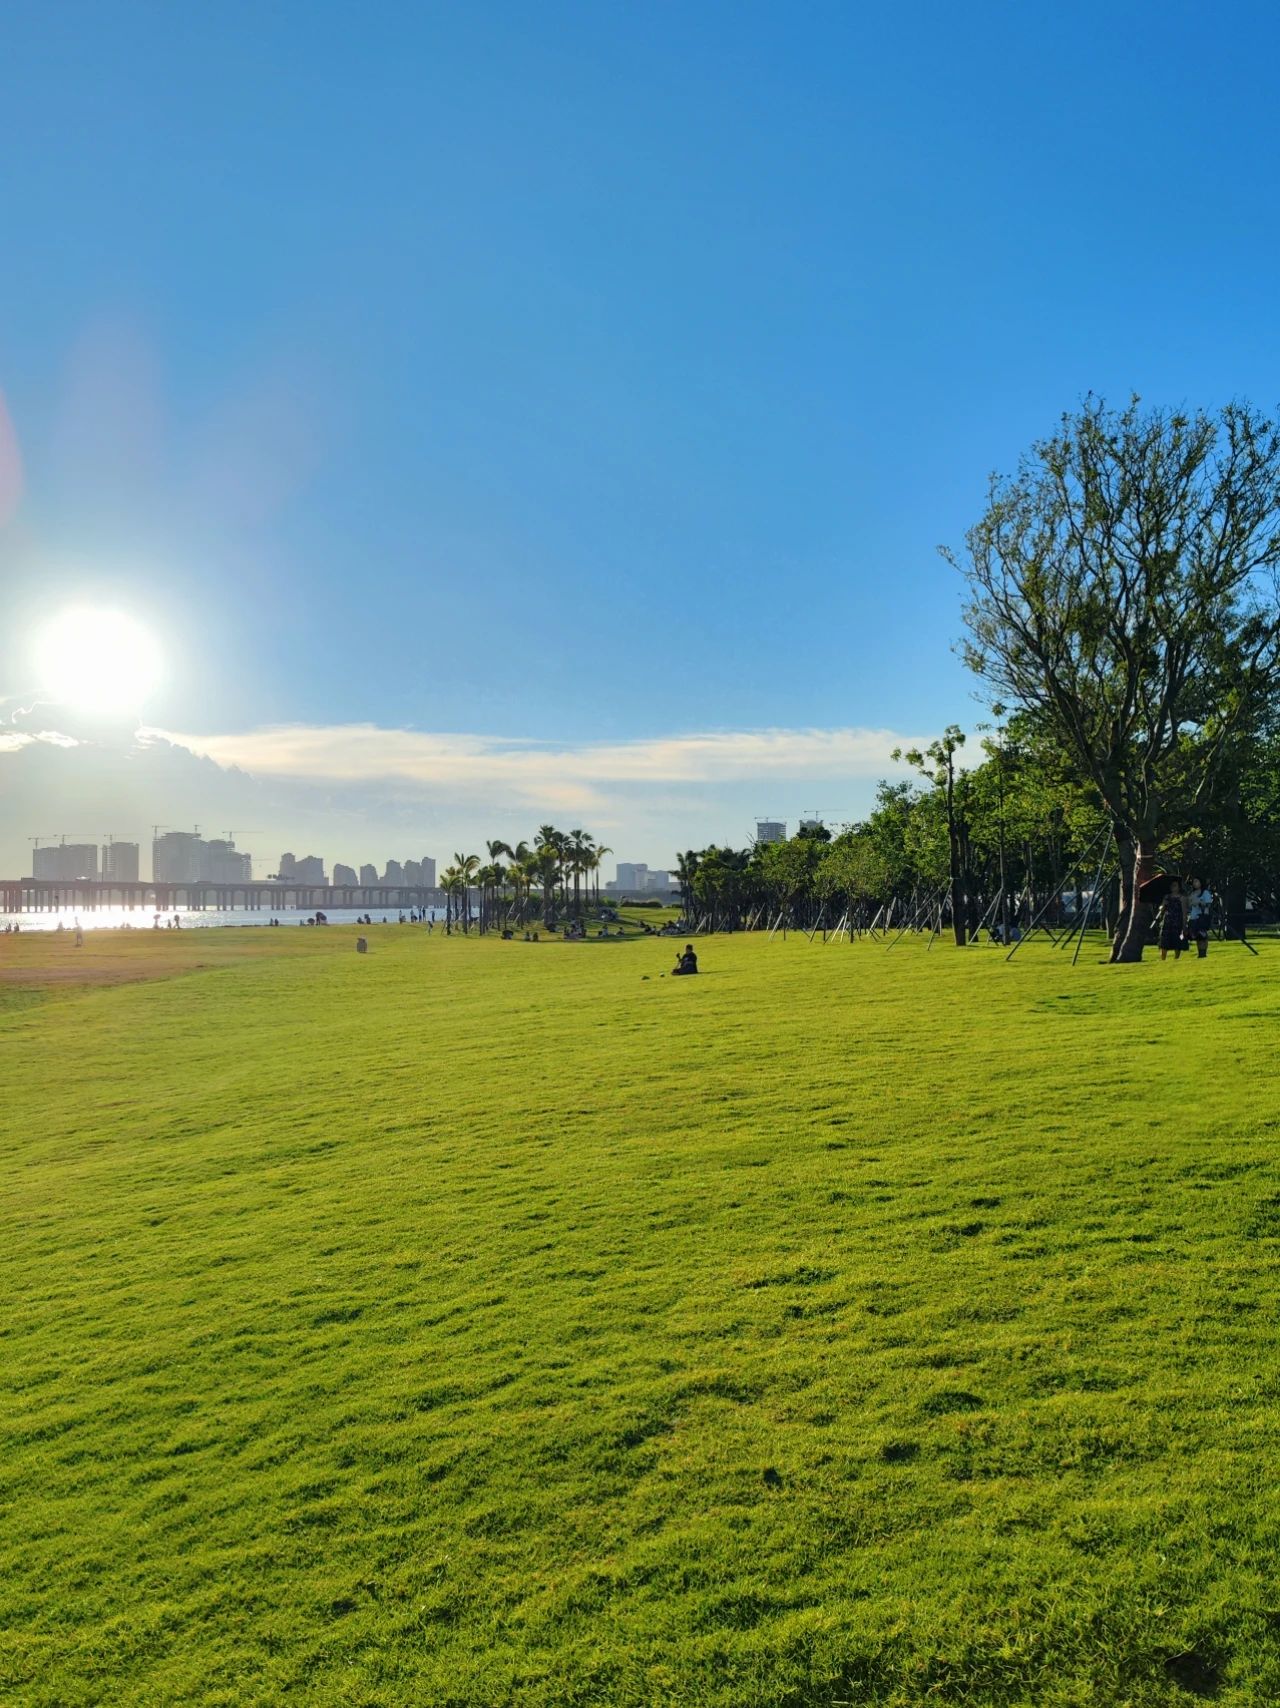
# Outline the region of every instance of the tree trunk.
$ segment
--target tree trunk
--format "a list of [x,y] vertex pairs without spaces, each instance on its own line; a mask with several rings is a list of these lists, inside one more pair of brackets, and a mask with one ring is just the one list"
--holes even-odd
[[953,831],[950,837],[950,888],[954,939],[957,947],[965,946],[967,939],[967,908],[964,893],[964,885],[961,864],[959,838]]
[[1242,878],[1237,876],[1229,879],[1225,885],[1221,899],[1222,907],[1221,917],[1225,936],[1232,939],[1244,940],[1246,935],[1247,886]]
[[1150,927],[1151,911],[1150,905],[1141,901],[1138,893],[1142,885],[1155,874],[1155,840],[1144,837],[1134,844],[1132,870],[1127,899],[1113,946],[1111,960],[1117,963],[1132,963],[1142,961],[1144,943]]

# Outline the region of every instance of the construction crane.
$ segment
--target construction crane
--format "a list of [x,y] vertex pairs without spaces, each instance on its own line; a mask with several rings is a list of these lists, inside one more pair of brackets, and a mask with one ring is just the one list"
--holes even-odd
[[34,848],[38,848],[43,843],[52,843],[55,839],[65,846],[69,836],[75,836],[83,833],[70,833],[60,832],[58,833],[44,833],[34,836],[28,836],[27,840],[32,843]]

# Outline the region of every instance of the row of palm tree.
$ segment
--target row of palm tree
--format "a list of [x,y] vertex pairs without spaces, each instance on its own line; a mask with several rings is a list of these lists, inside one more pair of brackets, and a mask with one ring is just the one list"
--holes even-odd
[[546,823],[538,828],[532,844],[522,841],[513,845],[500,840],[486,841],[487,862],[478,855],[455,852],[452,863],[438,880],[446,898],[446,930],[470,931],[474,923],[481,932],[506,925],[523,926],[535,915],[534,895],[536,891],[544,924],[551,929],[559,913],[580,919],[586,905],[600,906],[599,872],[604,857],[614,851],[579,827],[566,832]]

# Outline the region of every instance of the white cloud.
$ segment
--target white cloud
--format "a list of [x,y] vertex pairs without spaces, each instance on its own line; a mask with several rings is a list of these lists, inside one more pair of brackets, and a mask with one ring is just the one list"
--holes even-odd
[[238,734],[178,734],[76,723],[63,707],[0,708],[0,875],[28,869],[30,836],[62,833],[148,842],[152,823],[181,828],[196,822],[212,835],[231,825],[261,874],[274,869],[281,850],[290,848],[357,865],[479,847],[484,837],[528,838],[542,821],[584,826],[623,857],[669,864],[676,848],[748,841],[757,815],[794,821],[812,807],[836,822],[861,816],[872,803],[875,780],[900,772],[888,758],[893,748],[922,739],[882,729],[776,729],[695,733],[630,741],[570,743],[384,728],[369,724],[261,728]]
[[387,780],[470,794],[492,790],[549,808],[600,806],[609,786],[722,784],[776,778],[791,780],[875,779],[891,768],[891,749],[922,740],[890,731],[859,729],[772,729],[688,734],[623,742],[561,745],[524,739],[436,733],[354,724],[331,726],[278,725],[237,734],[203,735],[158,731],[141,732],[180,745],[223,766],[234,766],[256,776],[352,783]]

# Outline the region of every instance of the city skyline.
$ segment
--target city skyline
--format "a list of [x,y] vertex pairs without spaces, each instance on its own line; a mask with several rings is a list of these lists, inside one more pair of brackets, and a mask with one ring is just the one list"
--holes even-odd
[[[313,855],[298,857],[287,851],[271,861],[236,848],[233,838],[204,838],[196,828],[189,832],[165,829],[151,839],[151,873],[145,878],[141,872],[141,843],[113,837],[101,843],[78,841],[65,834],[55,838],[31,837],[31,876],[47,881],[74,883],[78,881],[187,883],[297,882],[304,885],[347,884],[353,887],[436,887],[437,862],[434,856],[409,857],[402,861],[388,856],[381,869],[365,861],[358,870],[335,860],[332,875],[327,875],[325,857]],[[275,864],[276,872],[253,871],[253,860],[259,865]],[[0,878],[18,877],[19,873],[0,872]]]
[[[296,856],[289,850],[276,857],[274,872],[253,871],[253,863],[272,863],[236,847],[233,838],[204,838],[195,827],[191,832],[164,829],[151,842],[151,872],[148,878],[141,876],[141,843],[113,837],[101,844],[76,842],[64,835],[55,840],[31,836],[31,875],[37,879],[71,883],[85,881],[238,884],[248,882],[277,882],[319,887],[437,887],[437,857],[386,858],[381,869],[366,861],[357,866],[334,860],[330,869],[324,855]],[[611,892],[666,893],[675,883],[669,868],[616,859],[613,878],[603,888]],[[784,839],[786,823],[763,819],[756,824],[756,842]],[[820,822],[811,818],[799,822],[802,830]]]

